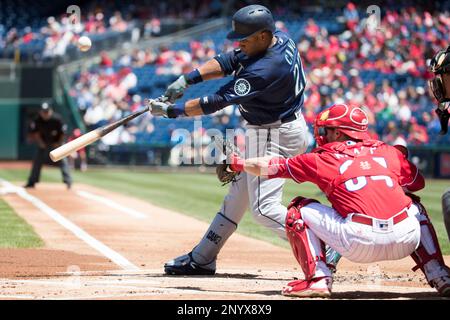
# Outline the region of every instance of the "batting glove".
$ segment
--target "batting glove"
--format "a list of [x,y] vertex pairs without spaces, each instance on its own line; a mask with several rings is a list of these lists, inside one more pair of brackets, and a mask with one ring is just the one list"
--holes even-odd
[[147,100],[146,104],[150,107],[149,108],[150,113],[154,116],[161,116],[167,118],[176,118],[182,115],[185,115],[185,111],[184,104],[175,104],[168,102],[169,101],[164,102],[160,100],[155,100],[151,99],[153,100]]
[[178,79],[168,86],[168,87],[164,95],[166,96],[171,103],[173,103],[178,99],[182,97],[184,93],[184,91],[188,86],[187,80],[186,79],[184,75],[181,75]]

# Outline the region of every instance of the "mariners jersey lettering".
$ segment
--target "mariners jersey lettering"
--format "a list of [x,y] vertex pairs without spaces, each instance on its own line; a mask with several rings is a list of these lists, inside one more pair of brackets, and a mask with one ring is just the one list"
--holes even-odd
[[239,104],[241,113],[245,120],[254,125],[268,124],[288,117],[299,111],[303,104],[306,81],[300,57],[294,41],[281,31],[277,31],[273,34],[277,37],[277,42],[263,54],[255,57],[249,57],[238,49],[215,57],[220,64],[225,74],[230,76],[234,71],[234,79],[221,88],[217,93],[229,104]]
[[397,149],[375,140],[357,143],[350,141],[329,143],[311,153],[299,155],[289,159],[277,158],[271,161],[272,177],[279,177],[290,178],[299,183],[308,181],[314,183],[326,194],[334,209],[344,217],[351,213],[360,213],[380,219],[389,219],[411,204],[411,199],[403,192],[403,187],[411,191],[416,191],[424,187],[424,180],[414,165]]

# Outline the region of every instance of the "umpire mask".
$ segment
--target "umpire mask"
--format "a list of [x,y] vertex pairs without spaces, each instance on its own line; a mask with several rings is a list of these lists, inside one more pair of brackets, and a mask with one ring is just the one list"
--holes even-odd
[[434,73],[435,77],[429,81],[429,85],[435,97],[440,104],[447,102],[450,102],[450,51],[450,46],[445,50],[439,51],[432,59],[430,63],[430,71]]
[[439,103],[438,107],[435,111],[440,121],[441,129],[440,134],[443,135],[448,132],[448,123],[450,118],[450,114],[448,109],[450,100],[450,45],[445,51],[443,50],[439,51],[432,59],[430,63],[430,71],[434,73],[435,77],[431,80],[429,82],[430,89],[432,90],[433,94]]

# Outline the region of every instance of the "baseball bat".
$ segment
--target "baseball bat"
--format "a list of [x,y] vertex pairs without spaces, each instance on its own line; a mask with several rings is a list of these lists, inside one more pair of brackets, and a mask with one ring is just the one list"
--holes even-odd
[[56,162],[64,158],[72,153],[77,151],[82,148],[98,140],[112,131],[121,126],[127,123],[137,117],[149,111],[150,107],[148,106],[143,109],[135,112],[115,122],[93,130],[51,151],[49,155],[52,161]]

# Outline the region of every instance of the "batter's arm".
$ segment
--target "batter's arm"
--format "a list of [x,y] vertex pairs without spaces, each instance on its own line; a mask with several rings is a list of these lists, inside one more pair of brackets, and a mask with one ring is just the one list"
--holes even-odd
[[185,114],[188,116],[197,116],[204,115],[203,111],[200,104],[200,98],[195,98],[197,99],[188,100],[185,104]]
[[223,71],[221,66],[217,60],[213,58],[202,65],[198,68],[198,70],[200,74],[203,81],[211,80],[212,79],[216,79],[224,77],[224,71]]
[[197,69],[196,69],[189,73],[181,75],[180,77],[168,86],[164,94],[169,102],[173,103],[177,100],[183,96],[184,92],[188,87],[196,84],[206,80],[214,79],[223,77],[225,73],[224,72],[219,62],[215,59],[211,59]]
[[[202,81],[205,81],[224,77],[225,74],[220,63],[214,58],[213,58],[202,65],[197,69],[201,77]],[[189,100],[185,103],[184,108],[184,112],[186,116],[199,116],[205,114],[200,104],[200,97],[195,99]],[[217,97],[218,101],[220,99],[220,97]]]
[[148,102],[150,109],[151,113],[156,116],[162,116],[170,118],[176,118],[180,116],[189,116],[187,117],[206,115],[211,114],[221,109],[230,104],[221,96],[217,94],[214,94],[206,97],[191,99],[184,103],[176,103],[174,104],[169,101],[149,100]]

